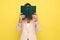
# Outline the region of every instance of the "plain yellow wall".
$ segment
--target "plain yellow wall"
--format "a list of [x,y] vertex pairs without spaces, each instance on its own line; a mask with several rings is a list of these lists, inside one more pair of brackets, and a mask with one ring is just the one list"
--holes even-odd
[[29,3],[33,5],[36,5],[37,6],[37,10],[36,11],[38,12],[36,12],[38,16],[38,19],[40,23],[42,30],[41,32],[37,32],[37,34],[38,40],[60,40],[60,1],[58,0],[0,0],[0,40],[19,40],[20,34],[21,36],[21,30],[20,32],[16,32],[16,26],[18,22],[19,18],[20,10],[20,6],[26,4],[24,3]]

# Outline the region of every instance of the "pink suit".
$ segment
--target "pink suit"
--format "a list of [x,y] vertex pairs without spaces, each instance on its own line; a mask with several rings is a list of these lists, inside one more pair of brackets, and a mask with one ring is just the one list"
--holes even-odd
[[20,40],[27,40],[27,38],[30,40],[37,40],[36,34],[36,30],[40,31],[40,26],[38,21],[35,22],[34,20],[31,20],[29,24],[29,27],[27,27],[27,21],[25,20],[20,23],[18,23],[17,28],[16,28],[18,32],[21,28],[22,30],[22,34]]

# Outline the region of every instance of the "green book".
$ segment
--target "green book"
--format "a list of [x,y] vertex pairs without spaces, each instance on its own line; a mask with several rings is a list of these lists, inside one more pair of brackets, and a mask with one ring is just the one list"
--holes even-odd
[[22,12],[25,16],[25,18],[32,18],[32,13],[33,15],[36,11],[36,6],[28,6],[30,7],[25,6],[21,6],[21,14]]

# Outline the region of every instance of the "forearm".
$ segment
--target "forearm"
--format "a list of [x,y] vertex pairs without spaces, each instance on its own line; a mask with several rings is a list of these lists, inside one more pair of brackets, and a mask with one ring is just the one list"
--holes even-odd
[[36,29],[39,31],[41,31],[40,25],[38,20],[36,18],[35,24],[36,22]]
[[17,32],[20,31],[21,27],[21,24],[22,20],[20,20],[17,25],[16,28]]
[[22,19],[19,19],[19,23],[23,22],[22,21]]

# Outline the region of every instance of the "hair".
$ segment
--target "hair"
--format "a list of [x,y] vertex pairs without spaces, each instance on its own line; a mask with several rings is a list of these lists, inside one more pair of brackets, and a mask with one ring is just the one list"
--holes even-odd
[[23,6],[27,6],[27,5],[31,6],[31,4],[29,3],[27,3]]

